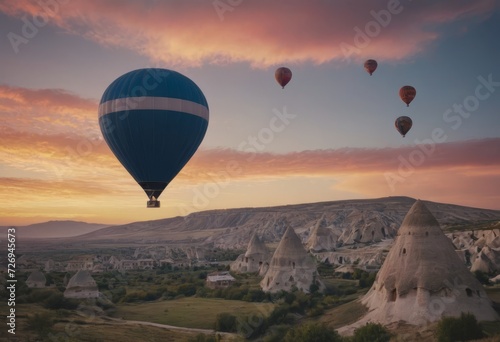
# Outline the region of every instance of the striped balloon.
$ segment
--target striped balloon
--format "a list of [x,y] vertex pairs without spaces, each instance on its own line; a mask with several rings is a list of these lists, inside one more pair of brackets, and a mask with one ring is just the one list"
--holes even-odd
[[169,69],[149,68],[131,71],[123,75],[110,84],[103,94],[99,107],[99,124],[104,138],[114,155],[144,190],[149,198],[148,206],[159,207],[158,197],[194,154],[204,138],[208,126],[209,110],[204,94],[196,84],[184,75]]

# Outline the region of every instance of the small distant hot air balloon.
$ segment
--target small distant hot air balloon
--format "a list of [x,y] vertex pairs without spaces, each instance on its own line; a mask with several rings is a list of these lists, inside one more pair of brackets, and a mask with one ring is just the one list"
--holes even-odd
[[375,70],[376,70],[378,65],[377,61],[372,59],[367,59],[364,64],[364,68],[370,75],[371,76]]
[[408,108],[409,105],[415,97],[416,95],[416,90],[414,87],[406,85],[406,86],[401,87],[399,91],[399,95],[402,100],[402,101],[406,103]]
[[205,96],[197,85],[183,74],[167,69],[149,68],[131,71],[114,80],[104,92],[100,102],[98,118],[101,131],[106,142],[119,161],[143,189],[148,197],[147,207],[160,207],[158,197],[194,154],[205,136],[209,119],[209,109]]
[[399,133],[404,137],[412,127],[412,120],[410,117],[406,116],[400,116],[402,117],[398,117],[395,122],[395,126]]
[[292,77],[292,73],[290,69],[285,67],[279,67],[275,72],[275,78],[277,82],[281,85],[283,89],[288,84]]

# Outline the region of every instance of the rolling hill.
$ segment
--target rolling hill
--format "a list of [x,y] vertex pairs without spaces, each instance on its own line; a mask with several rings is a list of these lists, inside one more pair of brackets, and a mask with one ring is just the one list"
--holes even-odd
[[[110,226],[103,224],[88,223],[76,221],[47,221],[49,222],[40,223],[24,226],[16,226],[16,237],[20,239],[58,238],[71,237],[93,232],[102,228]],[[0,232],[5,232],[12,226],[0,226]]]
[[[344,236],[346,241],[355,242],[363,236],[375,229],[379,229],[382,236],[389,238],[393,237],[407,212],[416,199],[407,197],[388,197],[376,199],[348,200],[257,208],[243,208],[205,211],[190,214],[184,217],[176,217],[150,221],[136,222],[104,228],[75,237],[67,238],[60,242],[71,243],[76,242],[116,244],[171,244],[186,243],[200,245],[210,245],[223,248],[244,248],[255,230],[268,243],[278,242],[287,226],[291,225],[303,240],[307,239],[309,232],[319,219],[323,216],[329,226]],[[473,229],[477,225],[486,226],[500,221],[500,211],[460,206],[456,205],[424,201],[444,229]]]

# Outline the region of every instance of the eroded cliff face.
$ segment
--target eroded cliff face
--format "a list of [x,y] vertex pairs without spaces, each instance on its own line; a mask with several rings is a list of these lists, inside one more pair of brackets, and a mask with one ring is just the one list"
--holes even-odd
[[[276,248],[288,226],[292,227],[308,250],[315,254],[318,259],[338,265],[353,264],[374,269],[380,266],[408,210],[415,203],[415,199],[404,197],[387,197],[378,199],[340,201],[258,208],[244,208],[198,212],[185,216],[151,221],[139,222],[105,228],[86,234],[66,239],[60,243],[102,243],[108,245],[112,243],[142,245],[141,256],[156,259],[170,256],[164,250],[153,251],[151,246],[180,250],[189,259],[203,259],[205,249],[216,248],[246,250],[251,238],[256,232],[271,252]],[[489,210],[423,201],[444,230],[452,228],[447,235],[453,242],[462,260],[470,266],[476,262],[476,269],[483,270],[498,267],[498,259],[495,255],[500,247],[500,211]],[[476,227],[478,222],[484,223],[480,228]],[[481,252],[486,247],[490,248]]]

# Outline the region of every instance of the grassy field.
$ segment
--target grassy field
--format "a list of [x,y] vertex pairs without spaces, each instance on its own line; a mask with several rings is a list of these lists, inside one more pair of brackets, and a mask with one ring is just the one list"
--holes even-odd
[[[70,336],[65,332],[66,325],[58,323],[54,328],[54,336],[61,336],[64,341],[75,341],[110,342],[136,341],[161,342],[184,342],[196,337],[199,333],[193,333],[173,330],[156,327],[131,324],[98,324],[80,325],[74,328],[76,332]],[[220,341],[237,341],[242,339],[236,337],[235,338],[223,336]]]
[[367,311],[366,307],[362,305],[359,301],[353,299],[353,301],[346,303],[332,309],[328,310],[321,316],[320,321],[335,329],[353,323],[363,316]]
[[[36,314],[49,314],[55,323],[50,329],[49,336],[44,340],[53,340],[71,342],[89,341],[93,342],[134,341],[162,341],[175,342],[186,341],[195,337],[200,332],[178,331],[178,330],[138,324],[127,324],[119,320],[115,320],[99,315],[95,316],[89,313],[93,311],[77,313],[77,310],[63,310],[65,314],[58,314],[58,311],[44,309],[40,306],[35,304],[21,304],[16,306],[16,335],[9,334],[6,329],[0,329],[0,341],[37,341],[40,337],[37,331],[27,326],[27,318]],[[220,341],[234,342],[235,341],[241,341],[241,337],[237,336],[221,335]],[[7,308],[0,307],[3,313]]]
[[122,318],[126,320],[147,321],[157,323],[182,327],[206,329],[213,329],[216,316],[220,313],[230,313],[238,317],[242,317],[249,316],[253,314],[263,317],[267,317],[273,310],[274,304],[270,303],[257,303],[219,299],[187,297],[174,300],[133,304],[121,304],[116,306],[117,310],[114,316]]

